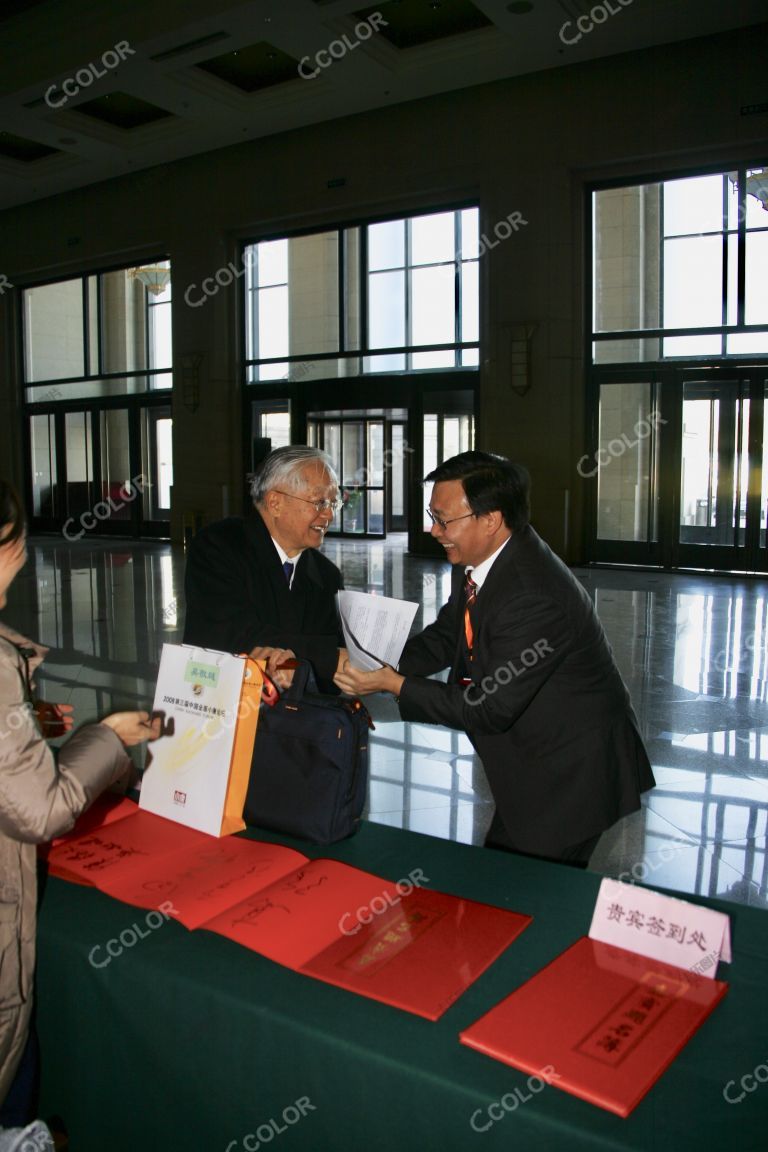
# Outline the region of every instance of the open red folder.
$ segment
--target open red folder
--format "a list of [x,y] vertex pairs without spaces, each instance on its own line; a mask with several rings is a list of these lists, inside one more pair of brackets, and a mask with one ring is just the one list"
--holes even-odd
[[461,1042],[625,1118],[633,1110],[728,990],[725,983],[582,936],[573,945],[461,1034]]
[[93,818],[85,835],[73,834],[50,849],[48,861],[51,874],[81,883],[90,883],[111,896],[143,908],[158,909],[193,929],[205,927],[296,971],[435,1021],[529,924],[532,917],[416,886],[411,882],[393,882],[327,858],[311,861],[298,852],[280,845],[232,837],[217,839],[142,810],[94,829]]

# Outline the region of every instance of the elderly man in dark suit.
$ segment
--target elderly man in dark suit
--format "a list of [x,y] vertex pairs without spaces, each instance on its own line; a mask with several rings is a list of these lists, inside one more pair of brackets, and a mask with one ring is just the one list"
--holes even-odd
[[251,488],[256,514],[245,519],[232,517],[205,527],[194,537],[188,557],[185,578],[186,612],[184,643],[237,653],[248,652],[256,659],[266,659],[269,672],[284,686],[291,674],[279,671],[279,665],[293,656],[309,659],[322,690],[334,691],[333,676],[345,655],[335,607],[335,593],[343,586],[340,571],[319,550],[338,503],[338,481],[329,456],[305,445],[277,449],[266,458],[252,478]]
[[[529,525],[529,480],[526,471],[503,457],[483,452],[465,452],[443,463],[426,478],[434,483],[431,500],[432,535],[441,543],[454,567],[451,596],[433,624],[407,642],[397,673],[392,667],[363,674],[345,662],[335,682],[348,692],[390,691],[398,698],[403,719],[437,723],[466,731],[483,762],[497,808],[485,845],[585,867],[602,831],[640,806],[640,794],[655,784],[628,694],[587,592]],[[426,678],[447,667],[451,670],[448,683]]]

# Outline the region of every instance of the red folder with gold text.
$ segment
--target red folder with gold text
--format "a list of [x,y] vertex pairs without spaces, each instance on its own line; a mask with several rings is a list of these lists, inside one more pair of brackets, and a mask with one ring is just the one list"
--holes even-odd
[[205,927],[296,971],[435,1021],[529,924],[531,917],[402,882],[392,882],[331,859],[309,860],[299,852],[281,845],[232,837],[217,839],[142,810],[80,835],[72,835],[52,848],[47,856],[51,873],[64,879],[92,884],[108,895],[143,908],[158,909],[192,929]]
[[549,1083],[626,1118],[692,1036],[727,991],[725,983],[582,936],[574,944],[460,1035],[460,1042],[528,1073],[539,1075]]

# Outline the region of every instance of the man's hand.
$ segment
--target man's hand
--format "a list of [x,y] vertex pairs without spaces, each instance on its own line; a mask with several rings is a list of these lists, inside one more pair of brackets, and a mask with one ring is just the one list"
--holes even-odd
[[292,669],[281,669],[280,665],[290,660],[296,660],[296,655],[292,650],[283,648],[264,646],[258,646],[253,648],[249,654],[252,659],[266,661],[266,671],[278,688],[287,688],[292,682],[294,673]]
[[368,672],[355,669],[347,659],[334,678],[334,683],[344,692],[351,695],[365,695],[375,692],[386,691],[398,696],[405,678],[398,673],[390,665],[385,665],[380,669]]
[[129,746],[156,739],[160,736],[162,728],[162,716],[158,715],[151,717],[147,711],[113,713],[102,720],[102,724],[113,729],[124,745]]

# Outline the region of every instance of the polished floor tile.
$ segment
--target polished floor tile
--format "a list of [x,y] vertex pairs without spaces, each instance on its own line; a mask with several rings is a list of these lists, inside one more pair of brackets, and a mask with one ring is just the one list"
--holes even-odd
[[[768,582],[719,577],[589,569],[575,572],[592,597],[632,696],[658,782],[640,810],[605,833],[592,856],[591,870],[612,877],[768,908]],[[71,545],[51,536],[30,540],[29,561],[12,588],[4,621],[52,647],[38,680],[41,696],[74,704],[81,721],[124,707],[146,706],[151,702],[162,643],[180,643],[183,623],[183,551],[163,544],[84,540]],[[428,725],[403,723],[391,698],[371,697],[370,705],[376,725],[371,742],[369,820],[468,843],[481,844],[494,811],[484,771],[464,733]],[[415,629],[431,623],[449,593],[449,568],[444,562],[408,557],[402,535],[381,542],[326,540],[325,553],[344,570],[346,586],[418,602]]]

